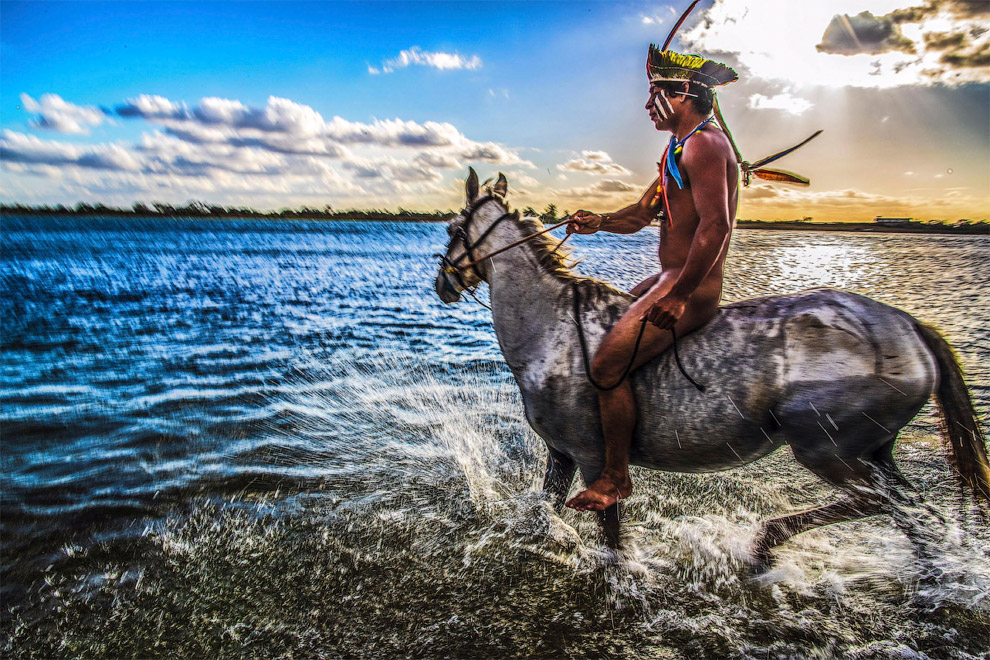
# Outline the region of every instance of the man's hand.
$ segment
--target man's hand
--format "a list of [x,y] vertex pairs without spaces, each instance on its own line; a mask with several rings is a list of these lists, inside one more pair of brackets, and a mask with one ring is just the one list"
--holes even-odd
[[579,210],[570,216],[571,223],[567,225],[566,232],[569,234],[577,233],[582,234],[593,234],[597,232],[601,226],[602,222],[602,218],[598,215],[583,210]]
[[661,329],[668,329],[672,328],[684,313],[687,304],[688,298],[683,296],[669,294],[662,298],[658,299],[642,317]]

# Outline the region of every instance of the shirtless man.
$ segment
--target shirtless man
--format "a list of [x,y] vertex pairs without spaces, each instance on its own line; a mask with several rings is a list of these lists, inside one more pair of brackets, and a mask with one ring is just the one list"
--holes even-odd
[[[579,211],[572,215],[568,233],[592,234],[600,230],[621,234],[633,233],[650,224],[661,209],[666,213],[661,225],[659,253],[660,271],[631,289],[636,300],[604,338],[592,361],[591,374],[596,387],[609,388],[619,381],[629,362],[644,317],[649,321],[631,369],[639,368],[669,348],[673,342],[672,327],[680,338],[711,320],[716,315],[721,295],[724,264],[737,209],[739,170],[730,140],[711,120],[713,87],[736,79],[735,73],[723,65],[696,57],[651,48],[647,66],[651,89],[646,108],[657,130],[672,132],[673,160],[666,156],[660,164],[660,176],[653,182],[638,202],[613,213],[599,214]],[[632,388],[628,379],[613,389],[597,389],[605,444],[605,467],[598,479],[566,504],[576,510],[603,510],[631,494],[632,486],[628,470],[630,447],[638,413]]]

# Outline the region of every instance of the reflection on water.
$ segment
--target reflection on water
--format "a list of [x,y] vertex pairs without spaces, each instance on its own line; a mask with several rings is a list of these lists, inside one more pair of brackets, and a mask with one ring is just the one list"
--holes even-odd
[[[951,519],[940,581],[921,583],[910,545],[886,518],[842,525],[798,537],[783,548],[778,568],[754,582],[741,564],[758,523],[772,514],[830,502],[835,495],[782,451],[747,468],[707,476],[637,472],[638,490],[623,509],[631,545],[617,561],[603,548],[593,519],[568,511],[558,517],[538,494],[544,449],[525,422],[515,385],[499,354],[488,311],[474,304],[443,307],[432,292],[436,253],[447,240],[442,225],[311,222],[4,220],[0,272],[3,511],[2,624],[7,655],[42,657],[439,657],[925,657],[973,658],[990,646],[990,538],[971,511],[962,511],[929,406],[903,433],[896,458],[907,475]],[[937,323],[958,350],[981,413],[990,407],[990,344],[984,238],[739,231],[727,266],[726,301],[829,284],[867,294]],[[652,271],[656,234],[574,238],[581,271],[630,287]]]

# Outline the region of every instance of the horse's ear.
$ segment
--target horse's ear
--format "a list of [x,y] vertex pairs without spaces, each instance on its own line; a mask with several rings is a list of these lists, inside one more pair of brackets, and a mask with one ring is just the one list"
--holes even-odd
[[479,181],[478,176],[473,167],[469,167],[469,174],[467,179],[465,188],[467,203],[469,205],[478,197],[479,191]]
[[492,194],[497,197],[503,200],[507,194],[508,184],[506,177],[500,171],[497,180],[492,189]]

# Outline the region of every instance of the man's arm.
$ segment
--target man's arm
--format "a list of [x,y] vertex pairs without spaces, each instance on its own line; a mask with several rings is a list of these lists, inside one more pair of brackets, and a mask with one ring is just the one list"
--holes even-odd
[[699,134],[694,136],[685,151],[682,163],[691,181],[692,199],[699,217],[699,221],[684,265],[670,291],[665,297],[658,300],[644,316],[659,328],[670,328],[683,315],[688,299],[708,275],[723,252],[731,234],[732,216],[729,209],[729,192],[725,155],[715,141],[721,136]]
[[723,251],[731,231],[731,216],[729,210],[729,195],[725,157],[713,142],[722,136],[712,133],[694,144],[695,149],[685,148],[684,165],[692,184],[692,199],[699,218],[699,223],[694,235],[685,264],[671,290],[671,294],[686,297],[690,296],[707,276]]
[[658,177],[647,189],[638,202],[612,213],[598,214],[593,214],[586,211],[576,211],[570,218],[576,222],[567,227],[567,233],[591,234],[599,231],[621,234],[630,234],[638,231],[651,223],[656,214],[659,204],[653,203],[660,181]]

